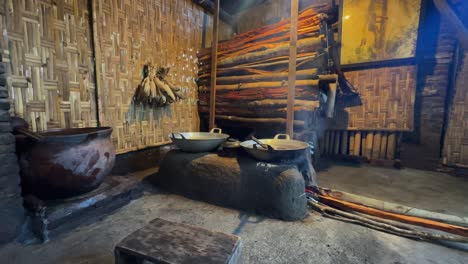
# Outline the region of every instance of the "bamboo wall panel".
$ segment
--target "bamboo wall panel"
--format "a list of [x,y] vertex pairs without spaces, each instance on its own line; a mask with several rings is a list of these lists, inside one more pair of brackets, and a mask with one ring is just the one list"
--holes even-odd
[[3,61],[12,63],[7,83],[9,88],[12,114],[26,119],[33,130],[40,131],[53,128],[60,128],[96,126],[96,106],[93,59],[87,0],[7,0],[1,2],[1,28],[3,33],[0,39]]
[[461,165],[468,166],[468,52],[465,52],[463,57],[463,62],[457,76],[455,89],[456,89],[450,114],[447,132],[445,137],[444,152],[444,162],[450,165]]
[[[172,132],[189,131],[198,131],[199,121],[197,109],[197,88],[195,81],[197,74],[197,68],[196,55],[202,44],[203,26],[203,10],[188,0],[93,0],[94,21],[96,40],[96,57],[98,69],[99,107],[101,125],[114,127],[113,140],[119,153],[135,150],[150,146],[160,145],[169,142],[168,134]],[[173,114],[160,119],[131,123],[128,114],[129,109],[134,91],[142,79],[142,68],[148,61],[154,65],[172,67],[168,79],[174,84],[181,87],[186,99],[171,105],[170,110]]]
[[330,120],[330,129],[363,130],[411,131],[413,128],[414,108],[416,85],[416,66],[400,66],[352,71],[345,73],[347,79],[357,90],[361,97],[362,105],[347,107],[343,106],[343,100],[337,99],[336,112],[336,117]]

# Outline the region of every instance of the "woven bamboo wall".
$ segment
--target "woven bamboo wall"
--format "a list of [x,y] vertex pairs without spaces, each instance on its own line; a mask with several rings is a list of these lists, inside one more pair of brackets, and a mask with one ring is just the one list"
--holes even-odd
[[362,105],[347,107],[343,106],[343,100],[338,99],[336,109],[336,117],[331,119],[329,129],[352,130],[374,130],[397,131],[409,131],[413,129],[413,120],[416,85],[416,66],[400,66],[398,67],[387,67],[346,72],[345,74],[347,79],[358,91],[361,97]]
[[7,81],[10,94],[12,114],[22,117],[28,121],[32,129],[40,131],[53,128],[96,126],[95,89],[88,8],[86,0],[7,0],[0,3],[1,28],[3,33],[0,37],[0,42],[3,61],[11,63],[11,74]]
[[457,76],[455,87],[455,93],[450,114],[447,132],[445,136],[444,153],[444,163],[451,165],[468,165],[468,52],[465,52],[463,58],[463,62]]
[[[119,153],[126,152],[150,146],[160,145],[169,142],[168,133],[178,131],[198,131],[199,121],[197,109],[197,88],[195,82],[197,71],[195,58],[197,50],[201,48],[203,20],[203,10],[188,0],[94,0],[93,4],[96,41],[96,61],[98,67],[99,109],[101,125],[114,127],[113,140]],[[172,116],[159,119],[156,124],[154,120],[130,123],[127,115],[133,94],[137,86],[142,81],[142,67],[149,62],[161,66],[172,67],[169,80],[183,89],[186,99],[171,105]]]

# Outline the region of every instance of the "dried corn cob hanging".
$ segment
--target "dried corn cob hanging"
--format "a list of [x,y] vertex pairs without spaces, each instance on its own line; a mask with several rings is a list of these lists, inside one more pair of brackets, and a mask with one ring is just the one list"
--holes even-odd
[[149,62],[144,69],[144,77],[142,81],[139,85],[136,90],[133,98],[134,102],[149,106],[163,107],[180,100],[184,98],[180,91],[180,88],[175,87],[174,85],[165,80],[169,72],[170,68],[164,68],[162,67],[158,68],[154,66]]

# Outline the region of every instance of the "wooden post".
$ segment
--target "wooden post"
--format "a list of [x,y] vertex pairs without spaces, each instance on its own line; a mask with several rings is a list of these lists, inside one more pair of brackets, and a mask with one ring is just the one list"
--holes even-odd
[[218,36],[219,16],[220,4],[220,0],[215,0],[215,8],[213,16],[213,29],[211,63],[211,83],[210,100],[210,104],[209,127],[211,131],[215,126],[215,118],[216,112],[215,114],[216,104],[216,87],[217,65],[217,54]]
[[297,45],[297,35],[298,13],[299,9],[298,4],[298,0],[291,0],[291,13],[290,36],[290,49],[289,68],[288,89],[287,120],[287,133],[292,139],[294,131],[294,123],[293,125],[294,117],[294,107],[295,93],[296,71]]

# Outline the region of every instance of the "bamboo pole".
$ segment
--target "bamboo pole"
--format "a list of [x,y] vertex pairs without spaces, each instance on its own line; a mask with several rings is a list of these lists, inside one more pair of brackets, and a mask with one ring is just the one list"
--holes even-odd
[[435,212],[425,210],[394,203],[375,199],[367,197],[336,190],[320,188],[320,191],[334,198],[361,205],[389,212],[405,215],[424,218],[443,222],[457,225],[468,226],[468,217],[463,217]]
[[297,46],[297,38],[299,5],[298,0],[291,0],[291,13],[290,36],[290,49],[289,72],[289,79],[288,94],[287,101],[288,99],[287,111],[287,121],[286,130],[290,137],[293,138],[294,130],[294,108],[295,94],[296,72],[296,68]]
[[339,154],[340,150],[340,143],[341,131],[335,131],[335,136],[334,149],[334,153],[335,155]]
[[450,233],[456,234],[461,236],[468,237],[468,228],[444,223],[412,216],[400,215],[400,214],[388,212],[381,210],[353,203],[334,198],[330,196],[324,195],[319,194],[320,201],[333,206],[339,208],[343,210],[351,210],[362,213],[387,219],[401,222],[420,226],[424,227],[431,228]]
[[380,148],[381,142],[381,132],[375,132],[374,138],[373,140],[372,153],[371,155],[372,159],[379,159]]
[[394,159],[395,153],[395,144],[396,140],[394,131],[393,133],[392,133],[393,132],[389,133],[387,140],[387,151],[386,153],[387,159],[392,160]]
[[379,159],[386,159],[387,143],[387,134],[386,132],[382,132],[381,141],[379,157]]
[[[217,115],[216,118],[217,119],[235,121],[245,123],[255,123],[278,124],[282,124],[286,123],[287,120],[283,118],[250,118],[233,116],[219,115]],[[303,127],[305,124],[305,122],[300,120],[294,120],[294,125]]]
[[350,133],[349,144],[349,155],[354,155],[354,150],[355,136],[355,132],[353,131],[348,132]]
[[[255,82],[251,83],[244,83],[228,85],[217,85],[216,88],[217,91],[227,91],[231,90],[250,89],[265,88],[263,87],[272,88],[276,88],[285,87],[287,83],[283,82]],[[318,87],[319,83],[319,80],[297,80],[293,85],[293,89],[294,87],[298,87],[309,86]],[[203,91],[207,91],[207,88],[200,88],[199,90],[203,92]]]
[[342,135],[341,148],[340,154],[345,155],[347,155],[348,143],[348,131],[342,131]]
[[354,156],[358,156],[360,155],[361,143],[361,132],[357,131],[355,134],[354,146],[353,153]]
[[[238,64],[250,63],[263,60],[269,58],[283,56],[287,56],[288,52],[289,44],[286,42],[282,43],[274,44],[267,45],[268,49],[260,51],[253,52],[233,57],[222,59],[218,61],[218,65],[221,66],[237,65]],[[308,38],[302,39],[297,42],[297,49],[301,52],[305,52],[308,50],[313,50],[322,44],[323,35],[318,37]]]
[[[224,84],[234,84],[251,82],[264,81],[282,81],[287,79],[289,72],[272,72],[274,73],[256,74],[252,75],[234,76],[221,76],[217,77],[217,84],[223,85]],[[301,70],[296,72],[296,78],[303,80],[310,80],[317,79],[324,82],[334,82],[338,79],[336,74],[317,75],[317,68],[311,68],[313,69]]]
[[369,131],[366,136],[365,146],[362,147],[364,147],[363,156],[364,156],[369,159],[371,159],[372,150],[373,142],[373,136],[374,136],[372,131]]
[[214,0],[215,8],[214,6],[213,25],[213,35],[211,63],[211,87],[210,100],[210,104],[209,127],[211,131],[215,126],[215,118],[216,112],[215,114],[216,102],[216,81],[217,73],[216,75],[217,67],[217,59],[218,37],[219,18],[220,6],[220,0]]

